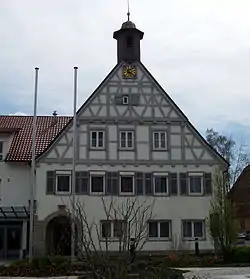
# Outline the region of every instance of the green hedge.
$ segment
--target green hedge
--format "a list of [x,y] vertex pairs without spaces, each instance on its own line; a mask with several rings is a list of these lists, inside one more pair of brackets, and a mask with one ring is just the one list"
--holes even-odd
[[[86,278],[91,279],[92,277],[88,267],[86,263],[82,262],[77,264],[72,265],[68,259],[62,258],[37,258],[30,263],[26,260],[18,261],[14,262],[8,266],[0,266],[0,276],[15,277],[40,277],[59,276],[63,276],[76,275],[80,272],[88,272],[83,276],[79,278]],[[157,265],[153,265],[152,266],[153,262],[145,262],[134,266],[133,270],[127,271],[124,279],[132,277],[128,274],[133,274],[132,278],[137,279],[159,279],[163,278],[170,279],[184,279],[182,271],[175,270],[165,266],[160,261]],[[117,278],[117,277],[114,271],[113,278]],[[110,264],[115,264],[117,263],[112,261]]]
[[68,259],[62,257],[58,257],[52,258],[46,257],[48,258],[37,258],[32,261],[32,263],[29,263],[28,260],[23,260],[14,262],[7,266],[0,266],[0,276],[23,277],[41,277],[56,276],[60,276],[73,275],[77,269],[79,271],[83,271],[87,268],[84,264],[72,265]]
[[250,247],[238,247],[236,248],[232,251],[231,262],[236,263],[250,263]]

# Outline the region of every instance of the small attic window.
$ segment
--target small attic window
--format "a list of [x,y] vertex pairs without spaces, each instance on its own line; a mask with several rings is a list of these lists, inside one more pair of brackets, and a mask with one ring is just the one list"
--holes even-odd
[[123,96],[122,100],[122,104],[125,105],[127,105],[129,103],[129,99],[128,96]]
[[129,48],[133,47],[133,37],[132,36],[128,36],[127,39],[127,47]]

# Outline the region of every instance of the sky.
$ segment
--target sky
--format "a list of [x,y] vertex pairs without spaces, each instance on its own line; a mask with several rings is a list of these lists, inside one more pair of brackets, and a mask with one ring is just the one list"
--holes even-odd
[[[250,143],[250,35],[250,0],[130,0],[131,20],[146,34],[141,44],[142,62],[182,110],[197,129],[202,133],[209,127]],[[116,64],[116,42],[113,38],[113,32],[120,29],[122,22],[126,21],[127,0],[45,0],[41,1],[27,0],[0,0],[0,114],[33,114],[34,68],[39,67],[38,115],[50,115],[55,110],[61,115],[72,115],[73,100],[73,66],[79,66],[78,107],[83,103]]]

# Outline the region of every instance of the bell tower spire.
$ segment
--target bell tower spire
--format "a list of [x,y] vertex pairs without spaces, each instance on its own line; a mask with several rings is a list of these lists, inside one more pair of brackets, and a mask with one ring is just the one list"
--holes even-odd
[[128,13],[127,11],[128,20],[122,24],[121,29],[117,31],[114,32],[113,37],[113,38],[117,40],[117,57],[118,63],[123,62],[121,61],[128,62],[135,62],[140,61],[140,40],[142,40],[144,35],[144,33],[136,28],[136,25],[131,21],[130,20],[130,11],[129,0],[128,1]]
[[127,0],[128,10],[127,14],[128,18],[128,21],[130,21],[130,5],[129,0]]

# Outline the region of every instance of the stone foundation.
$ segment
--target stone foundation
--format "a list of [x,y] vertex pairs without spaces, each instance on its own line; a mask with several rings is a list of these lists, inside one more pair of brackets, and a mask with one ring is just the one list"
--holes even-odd
[[37,215],[34,221],[34,256],[36,257],[40,257],[45,256],[46,252],[46,227],[47,223],[44,221],[39,221],[37,217]]

